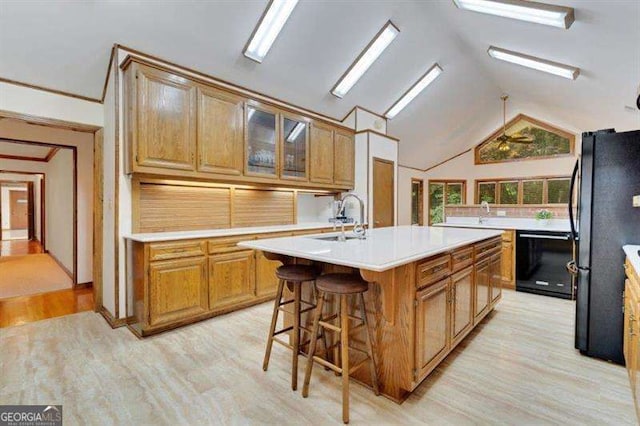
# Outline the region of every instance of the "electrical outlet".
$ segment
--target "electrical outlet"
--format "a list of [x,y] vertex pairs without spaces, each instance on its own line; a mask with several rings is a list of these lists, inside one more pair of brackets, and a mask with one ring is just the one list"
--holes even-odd
[[633,207],[640,207],[640,195],[635,195],[633,198]]
[[505,217],[506,215],[506,211],[504,210],[497,210],[496,213],[497,216],[500,217]]

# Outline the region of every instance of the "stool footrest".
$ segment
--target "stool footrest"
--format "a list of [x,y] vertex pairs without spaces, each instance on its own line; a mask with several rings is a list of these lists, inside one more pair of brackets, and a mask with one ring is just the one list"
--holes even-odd
[[325,367],[329,368],[337,373],[341,374],[343,370],[339,367],[333,364],[318,356],[313,356],[313,361],[317,362]]
[[293,328],[293,326],[290,326],[283,329],[279,330],[275,332],[274,332],[273,336],[275,336],[292,330]]
[[273,341],[283,346],[288,348],[289,349],[293,350],[293,346],[290,344],[279,339],[274,337],[272,340]]
[[[313,305],[306,308],[300,310],[300,314],[305,313],[311,311],[315,309],[315,305],[314,307]],[[295,315],[294,312],[291,311],[281,306],[282,307],[278,307],[278,310],[282,312],[284,312],[291,315]]]
[[336,332],[341,332],[343,328],[339,327],[338,327],[328,322],[322,320],[318,323],[323,327],[332,330]]

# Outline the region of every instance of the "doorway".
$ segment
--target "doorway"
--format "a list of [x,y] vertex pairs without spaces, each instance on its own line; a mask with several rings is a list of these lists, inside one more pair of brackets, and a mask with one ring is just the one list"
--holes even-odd
[[395,185],[394,181],[395,167],[395,163],[392,161],[373,157],[373,220],[374,228],[388,227],[395,225]]
[[424,223],[424,197],[423,193],[424,181],[421,179],[411,178],[411,225],[417,225],[422,226]]
[[32,238],[34,234],[33,205],[33,191],[32,182],[8,181],[0,181],[0,221],[2,224],[0,231],[0,240],[27,240]]

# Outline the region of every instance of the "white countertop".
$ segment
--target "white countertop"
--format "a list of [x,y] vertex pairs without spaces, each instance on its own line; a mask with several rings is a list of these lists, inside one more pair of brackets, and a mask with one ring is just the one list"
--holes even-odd
[[478,223],[478,217],[448,217],[445,223],[436,224],[432,226],[446,227],[469,228],[473,228],[513,230],[542,231],[570,232],[570,224],[569,219],[550,219],[547,223],[543,223],[535,219],[523,218],[490,217],[485,219],[482,224]]
[[626,245],[622,248],[629,259],[637,274],[640,274],[640,258],[638,250],[640,250],[640,245]]
[[[238,246],[284,255],[345,266],[370,270],[379,272],[486,239],[501,235],[501,231],[491,230],[456,229],[413,226],[399,226],[367,230],[367,240],[350,239],[344,242],[319,240],[305,236],[276,238],[241,242]],[[323,236],[338,235],[336,234],[324,234]]]
[[[181,240],[188,239],[207,238],[231,236],[277,232],[296,231],[334,227],[331,222],[310,222],[290,225],[282,225],[255,227],[248,227],[190,231],[167,232],[147,233],[138,233],[125,236],[126,239],[139,242],[151,242]],[[348,226],[352,224],[345,224]]]

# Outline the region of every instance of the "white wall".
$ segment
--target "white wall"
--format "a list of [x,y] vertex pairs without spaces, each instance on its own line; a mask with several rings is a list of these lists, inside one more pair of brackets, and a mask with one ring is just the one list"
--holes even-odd
[[385,134],[387,133],[387,120],[383,117],[373,114],[358,107],[356,107],[355,112],[355,117],[354,122],[356,131],[371,130]]
[[61,149],[56,154],[47,164],[47,169],[45,189],[46,240],[45,238],[46,247],[50,254],[56,258],[72,274],[74,261],[73,254],[73,227],[74,223],[73,214],[73,185],[74,181],[73,170],[73,152],[69,149]]
[[104,114],[102,104],[25,87],[4,82],[0,82],[0,110],[9,111],[24,114],[50,118],[78,123],[102,126]]
[[[77,219],[78,279],[79,284],[93,281],[92,273],[93,241],[93,134],[30,124],[12,119],[0,120],[0,137],[5,138],[72,146],[77,147],[77,171],[78,175],[77,190]],[[22,171],[47,173],[45,162],[32,162],[16,160],[0,160],[0,170],[18,170]],[[56,156],[60,154],[64,150],[60,150]]]

